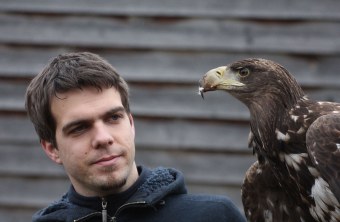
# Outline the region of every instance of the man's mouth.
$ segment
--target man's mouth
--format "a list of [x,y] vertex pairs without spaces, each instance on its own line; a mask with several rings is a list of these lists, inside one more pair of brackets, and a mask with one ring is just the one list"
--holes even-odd
[[94,162],[96,163],[93,164],[104,166],[114,165],[118,160],[121,157],[118,155],[113,155],[109,156],[106,156]]

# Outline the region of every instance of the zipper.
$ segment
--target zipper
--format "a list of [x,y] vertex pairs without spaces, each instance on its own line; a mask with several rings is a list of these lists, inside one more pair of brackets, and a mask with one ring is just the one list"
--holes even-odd
[[111,222],[116,222],[117,220],[117,218],[121,211],[125,209],[126,208],[133,206],[140,205],[145,205],[146,203],[146,201],[137,201],[135,202],[127,203],[119,207],[112,218],[111,217]]
[[95,212],[87,215],[83,217],[79,218],[75,220],[74,221],[74,222],[78,222],[91,218],[95,216],[100,215],[102,216],[102,222],[107,222],[107,216],[108,218],[107,209],[107,202],[105,198],[103,196],[102,201],[102,211],[100,212]]
[[105,198],[103,196],[102,201],[102,222],[107,222],[107,208],[106,210],[107,206],[107,202]]
[[[100,215],[102,216],[102,222],[107,222],[108,215],[107,212],[107,204],[108,204],[105,198],[102,198],[102,212],[95,212],[87,215],[81,218],[74,220],[74,222],[78,222],[91,218],[95,216]],[[117,220],[117,218],[121,211],[129,207],[139,205],[145,205],[146,203],[146,201],[137,201],[135,202],[127,203],[119,207],[115,213],[113,217],[110,218],[110,222],[116,222]]]
[[101,214],[100,212],[93,212],[95,213],[91,213],[83,217],[73,220],[73,222],[78,222],[91,218]]

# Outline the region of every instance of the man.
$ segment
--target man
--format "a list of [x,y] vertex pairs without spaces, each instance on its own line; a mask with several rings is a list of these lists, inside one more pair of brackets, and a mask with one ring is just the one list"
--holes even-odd
[[174,169],[158,168],[151,170],[141,166],[136,167],[135,158],[135,131],[133,118],[130,112],[127,84],[117,73],[111,65],[99,56],[91,53],[68,53],[60,55],[52,60],[39,75],[33,79],[27,89],[26,96],[26,108],[29,116],[34,125],[41,142],[42,147],[50,159],[63,166],[72,184],[69,190],[61,199],[33,215],[33,221],[166,221],[184,221],[188,222],[201,221],[244,221],[244,218],[232,202],[224,197],[187,194],[182,174]]

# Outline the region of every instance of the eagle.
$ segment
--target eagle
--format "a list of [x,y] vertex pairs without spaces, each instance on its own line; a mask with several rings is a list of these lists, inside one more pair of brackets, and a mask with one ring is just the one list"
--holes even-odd
[[245,105],[250,113],[250,131],[248,144],[256,156],[256,160],[247,171],[241,189],[242,202],[247,220],[253,222],[260,222],[299,221],[303,222],[320,221],[340,221],[340,103],[324,101],[316,101],[308,98],[293,76],[282,65],[270,60],[259,58],[251,58],[234,62],[228,65],[209,70],[200,80],[199,93],[203,96],[204,92],[219,90],[226,91]]

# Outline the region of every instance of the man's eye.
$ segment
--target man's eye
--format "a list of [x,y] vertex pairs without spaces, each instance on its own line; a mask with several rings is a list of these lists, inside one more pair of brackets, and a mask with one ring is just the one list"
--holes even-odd
[[118,114],[114,114],[112,115],[111,116],[112,121],[113,120],[117,120],[123,117],[121,116],[123,115]]
[[72,134],[78,134],[86,130],[87,128],[87,126],[83,125],[82,126],[78,126],[72,129],[71,129],[69,133]]

